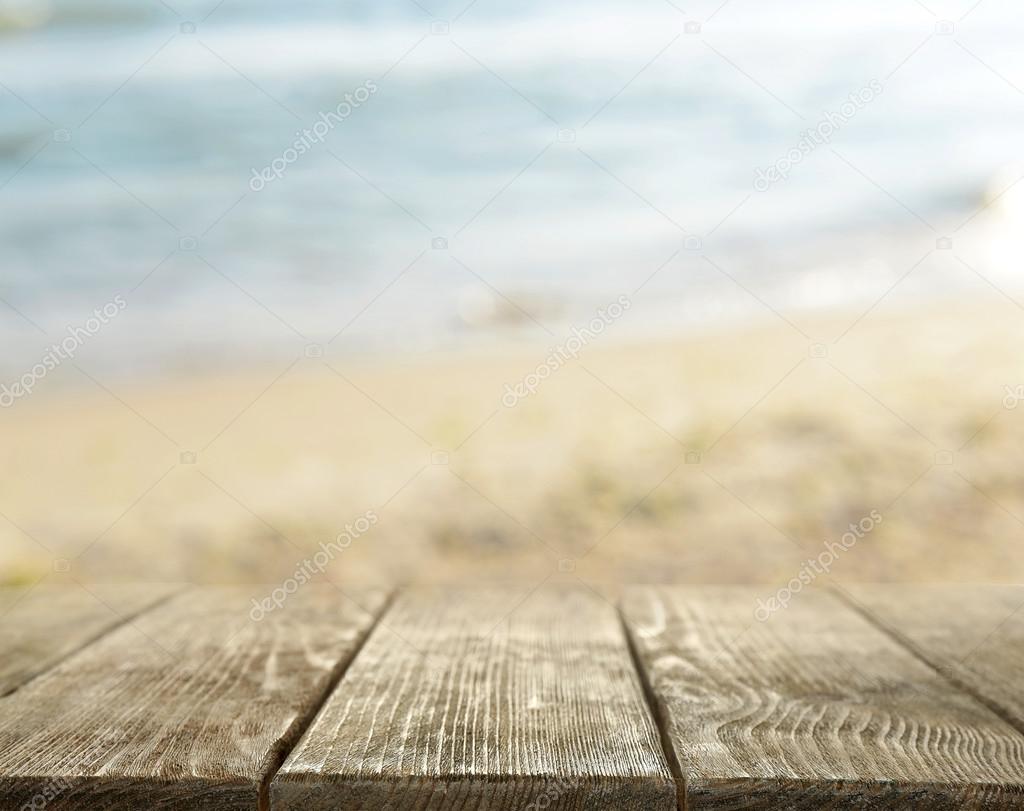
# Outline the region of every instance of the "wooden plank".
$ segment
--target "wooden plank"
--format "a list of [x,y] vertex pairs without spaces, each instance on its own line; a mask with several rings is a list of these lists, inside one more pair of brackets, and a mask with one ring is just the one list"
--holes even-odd
[[1018,809],[1024,806],[1024,738],[979,702],[959,690],[901,646],[828,593],[808,589],[793,598],[788,607],[760,621],[754,616],[764,592],[742,588],[641,588],[630,590],[623,601],[624,615],[685,790],[686,809]]
[[8,695],[70,655],[179,590],[168,585],[90,585],[86,588],[75,584],[0,589],[0,697]]
[[867,610],[873,619],[931,664],[997,711],[1020,731],[1024,731],[1024,586],[980,585],[942,585],[886,586],[859,586],[850,589],[856,603]]
[[676,793],[615,609],[591,592],[540,590],[526,597],[504,590],[413,591],[398,598],[271,785],[272,807],[277,811],[335,811],[339,809],[446,809],[504,811],[508,809],[675,809]]
[[[371,624],[372,617],[332,588],[307,586],[258,621],[250,618],[252,589],[203,589],[186,592],[102,639],[7,698],[0,714],[0,809],[18,809],[44,798],[46,811],[106,811],[136,809],[256,809],[266,780],[317,708]],[[362,594],[357,602],[373,613],[382,609],[383,595]]]

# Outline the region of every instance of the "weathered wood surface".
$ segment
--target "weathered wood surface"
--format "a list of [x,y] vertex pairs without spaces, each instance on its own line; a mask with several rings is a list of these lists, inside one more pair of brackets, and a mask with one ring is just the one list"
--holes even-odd
[[503,811],[514,809],[675,809],[676,787],[665,762],[616,611],[600,598],[586,591],[537,591],[520,603],[519,593],[506,590],[411,591],[399,597],[272,783],[271,796],[275,811],[322,811],[342,809],[446,809]]
[[851,609],[827,593],[806,591],[794,597],[789,607],[761,622],[754,618],[761,592],[743,588],[633,588],[623,600],[624,613],[679,772],[684,777],[687,809],[1024,809],[1024,738],[984,706],[958,689]]
[[[110,634],[3,700],[0,712],[0,809],[22,809],[26,803],[43,804],[48,811],[103,811],[141,809],[206,809],[254,811],[264,784],[315,711],[373,620],[334,589],[308,586],[260,621],[250,619],[252,589],[206,589],[186,592]],[[381,610],[383,595],[364,593],[359,601],[370,612]]]
[[87,588],[74,584],[0,589],[0,697],[6,696],[80,649],[174,593],[174,587],[159,585],[91,585]]
[[934,667],[980,698],[1020,730],[1024,732],[1024,586],[973,585],[909,586],[886,585],[850,588],[856,604],[867,610],[872,618]]

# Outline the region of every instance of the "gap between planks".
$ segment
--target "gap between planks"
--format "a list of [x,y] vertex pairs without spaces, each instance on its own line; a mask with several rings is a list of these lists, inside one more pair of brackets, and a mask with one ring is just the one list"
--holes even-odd
[[[656,701],[654,715],[659,728],[667,728],[687,788],[682,807],[730,808],[1020,808],[1024,775],[1020,733],[967,692],[836,596],[823,591],[779,625],[755,630],[719,668],[717,650],[731,647],[756,624],[742,589],[681,587],[638,588],[624,595],[620,607]],[[844,650],[850,645],[868,658],[865,669],[846,666]],[[937,752],[929,734],[920,742],[919,725],[942,732]],[[904,729],[913,730],[909,746],[903,746]],[[894,746],[888,739],[891,730],[898,729]],[[795,735],[806,717],[811,722]]]
[[[242,811],[247,808],[252,811],[265,807],[261,800],[261,792],[265,794],[264,787],[276,773],[283,759],[287,756],[323,705],[325,696],[331,693],[334,685],[338,682],[355,656],[361,649],[365,641],[384,615],[393,596],[393,590],[380,589],[373,600],[373,608],[367,611],[356,603],[352,603],[360,608],[360,613],[365,614],[365,620],[352,623],[353,627],[362,626],[362,631],[349,643],[345,644],[346,654],[322,663],[329,666],[322,669],[314,684],[307,683],[306,699],[296,703],[295,711],[291,713],[291,720],[284,729],[277,733],[278,737],[266,741],[267,745],[249,749],[254,758],[250,762],[253,780],[249,784],[251,788],[243,802],[231,805]],[[39,681],[48,684],[58,674],[75,667],[69,663],[83,658],[87,664],[98,657],[102,660],[105,653],[111,652],[106,648],[117,647],[112,643],[116,638],[131,650],[131,640],[126,641],[120,638],[127,634],[131,634],[130,628],[142,636],[147,636],[146,627],[152,618],[164,617],[164,623],[182,637],[173,637],[179,641],[190,638],[187,632],[188,624],[170,622],[166,615],[174,615],[173,611],[168,611],[170,604],[189,606],[196,596],[203,594],[203,589],[187,589],[177,589],[174,594],[161,601],[159,607],[155,601],[152,606],[139,611],[131,612],[131,616],[144,627],[138,627],[133,623],[122,622],[104,634],[93,634],[91,643],[77,648],[73,655],[67,657],[62,666],[45,668],[46,672],[30,691],[34,694],[40,693]],[[150,779],[151,785],[163,790],[180,782],[180,775],[173,770],[162,776],[151,773],[148,777],[142,773],[121,775],[123,784],[127,784],[130,780],[140,777],[144,780]],[[226,772],[205,774],[198,777],[198,782],[202,783],[205,778],[209,778],[208,782],[224,788],[228,791],[237,791],[236,785],[239,781],[233,778],[240,775],[243,783],[246,776],[244,769],[240,772]],[[13,779],[16,787],[19,780],[29,781],[46,778],[45,770],[35,769],[26,771],[23,775],[5,775]],[[5,795],[5,789],[0,789],[0,808],[8,808],[15,809],[21,806],[20,802],[6,803],[13,798]],[[26,699],[19,707],[19,716],[32,717],[32,699]],[[67,799],[67,804],[61,801],[61,807],[75,808],[92,807],[88,805],[82,805],[83,797]],[[63,766],[59,763],[55,764],[54,780],[71,773],[66,771],[67,757],[59,756],[64,758]],[[187,622],[202,621],[202,611],[192,611],[193,616],[186,609],[185,616]],[[275,653],[278,647],[273,634],[268,634],[268,640],[264,640],[270,653]],[[286,652],[302,654],[305,643],[300,640],[294,643]],[[197,681],[201,690],[204,673],[198,668],[190,677]],[[4,723],[7,719],[0,715],[0,740],[4,740]],[[126,679],[114,679],[113,684],[123,686],[123,682],[133,680],[130,672]],[[0,742],[0,762],[6,766],[11,764],[4,763],[4,746]],[[101,666],[94,675],[102,683],[103,670]],[[105,808],[126,807],[121,805],[111,805],[105,800],[101,805]],[[0,768],[0,785],[6,786],[3,768]],[[110,785],[118,789],[124,788],[117,781],[116,775]],[[210,605],[215,609],[228,603],[213,601]],[[45,703],[35,702],[44,708],[40,711],[44,720],[46,720]],[[67,734],[78,735],[78,729],[62,730]],[[274,729],[272,720],[270,726],[264,725],[265,729],[257,729],[256,732]],[[182,759],[183,767],[179,772],[187,773],[188,764]],[[158,804],[164,808],[164,802],[172,802],[165,796]],[[152,664],[144,659],[138,665],[142,667]],[[87,771],[82,773],[82,779],[87,781],[90,773]],[[95,787],[90,789],[87,783],[82,784],[88,791],[96,791]],[[246,766],[244,754],[240,761],[242,767]],[[20,701],[16,692],[11,700]],[[315,664],[311,664],[311,671],[317,671]],[[330,628],[330,622],[323,623],[325,628]],[[156,762],[162,761],[164,755],[160,755]],[[189,806],[179,806],[172,803],[172,807],[191,807]],[[118,617],[127,616],[130,612],[126,612]],[[26,790],[31,790],[33,786],[27,785]],[[199,728],[207,722],[204,718]],[[37,724],[30,729],[36,729],[39,725]],[[283,626],[286,633],[289,627]],[[173,802],[177,802],[179,798],[174,798]],[[183,747],[188,748],[187,741]],[[316,654],[315,649],[310,655]],[[201,647],[196,649],[201,653]],[[188,786],[183,789],[188,792]],[[87,763],[86,768],[92,767]],[[353,602],[349,598],[346,602]],[[333,644],[330,649],[334,649]]]
[[[583,588],[544,590],[523,606],[518,590],[475,588],[465,590],[417,589],[401,592],[382,624],[418,635],[428,655],[415,654],[377,630],[360,652],[335,693],[271,784],[272,808],[334,811],[339,808],[522,809],[530,799],[539,807],[586,808],[677,809],[678,784],[668,766],[616,607]],[[506,623],[514,598],[517,620]]]
[[[184,587],[177,585],[167,588],[167,593],[150,603],[144,603],[133,610],[123,613],[119,613],[84,586],[80,587],[118,618],[111,624],[103,627],[93,635],[80,640],[62,654],[45,663],[45,665],[8,689],[0,691],[0,700],[13,695],[61,665],[68,660],[150,612],[161,607],[172,599],[189,590]],[[28,599],[31,595],[31,587],[21,599]],[[10,608],[16,608],[17,604]]]
[[378,628],[396,598],[398,589],[390,589],[376,615],[354,647],[349,656],[338,663],[322,693],[310,705],[306,712],[295,719],[291,727],[268,754],[268,761],[264,777],[259,787],[258,804],[258,811],[271,811],[270,794],[271,784],[290,754],[294,750],[338,686],[349,668],[359,655],[368,641]]
[[621,597],[615,601],[615,608],[635,671],[638,675],[645,701],[658,733],[661,748],[676,786],[676,801],[677,811],[687,811],[686,789],[686,779],[682,772],[671,738],[664,711],[656,696],[647,671],[642,662],[638,648],[623,611]]
[[831,587],[830,591],[845,605],[864,619],[949,683],[954,688],[970,696],[991,711],[1004,722],[1020,734],[1024,736],[1024,724],[1011,712],[1006,709],[1002,704],[957,675],[953,670],[941,667],[905,634],[898,630],[895,625],[888,622],[863,605],[844,589]]

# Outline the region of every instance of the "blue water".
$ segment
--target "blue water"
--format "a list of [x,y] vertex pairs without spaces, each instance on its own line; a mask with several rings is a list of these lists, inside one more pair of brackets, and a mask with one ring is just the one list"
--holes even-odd
[[[672,325],[742,314],[753,302],[712,267],[708,258],[783,311],[869,300],[903,272],[909,258],[983,203],[987,188],[1018,159],[1024,123],[1024,11],[1002,0],[939,3],[703,2],[412,2],[180,2],[19,0],[0,7],[0,298],[0,327],[12,368],[56,334],[121,293],[130,306],[92,351],[98,361],[162,364],[182,355],[215,360],[333,339],[334,350],[407,349],[477,340],[483,335],[537,328],[522,310],[556,330],[625,292],[649,322]],[[787,153],[807,130],[875,78],[885,89],[766,193],[753,192],[754,173]],[[258,193],[248,182],[324,114],[369,80],[377,91]],[[935,33],[946,18],[955,22],[954,35]]]

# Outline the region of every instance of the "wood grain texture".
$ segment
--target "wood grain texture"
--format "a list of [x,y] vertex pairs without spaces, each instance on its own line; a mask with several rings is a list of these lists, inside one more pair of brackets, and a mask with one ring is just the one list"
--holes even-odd
[[0,697],[6,696],[76,651],[171,595],[178,589],[163,585],[90,585],[86,588],[75,584],[0,589]]
[[873,619],[933,666],[985,702],[1020,731],[1024,731],[1024,586],[978,585],[937,585],[885,586],[859,586],[849,589],[856,604],[867,610]]
[[[108,811],[134,809],[257,809],[264,781],[299,735],[373,620],[334,589],[307,586],[260,621],[250,619],[250,589],[205,589],[186,592],[110,634],[4,700],[0,714],[0,809],[19,809],[44,797],[46,811]],[[383,606],[382,594],[363,594],[358,603],[373,613]]]
[[630,589],[623,601],[623,613],[685,788],[687,809],[1024,809],[1024,737],[827,592],[807,590],[794,596],[790,606],[758,622],[754,613],[764,593],[746,588],[676,588]]
[[525,598],[510,590],[416,591],[399,596],[272,784],[271,795],[274,811],[338,811],[342,809],[489,809],[622,809],[675,809],[676,792],[629,653],[621,623],[614,608],[591,592],[540,590]]

